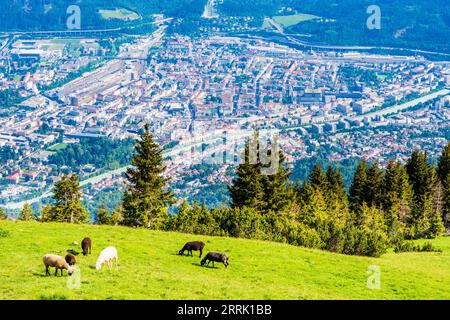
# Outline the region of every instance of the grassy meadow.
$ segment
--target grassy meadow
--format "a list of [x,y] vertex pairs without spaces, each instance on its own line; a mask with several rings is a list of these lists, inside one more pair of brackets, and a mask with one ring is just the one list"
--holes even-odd
[[[302,22],[318,19],[320,19],[320,17],[314,15],[308,14],[294,14],[292,15],[275,16],[271,18],[277,23],[283,27],[286,28],[296,25]],[[265,20],[264,19],[263,28],[269,28],[270,24]]]
[[117,8],[113,10],[100,9],[99,12],[103,19],[116,19],[128,21],[131,20],[135,20],[139,19],[139,15],[135,12],[128,10],[124,8]]
[[[432,241],[435,246],[442,249],[443,253],[388,253],[379,258],[349,256],[277,243],[240,239],[201,236],[119,227],[9,221],[0,221],[0,299],[251,299],[450,299],[450,237],[442,237]],[[79,255],[77,265],[81,270],[79,288],[68,288],[67,279],[76,280],[77,276],[54,277],[54,268],[51,276],[46,276],[42,256],[48,252],[65,256],[67,248],[81,251],[80,247],[71,245],[76,240],[79,244],[85,235],[91,237],[93,244],[93,254],[87,257]],[[227,271],[221,263],[210,267],[201,267],[198,252],[194,252],[194,257],[178,256],[177,252],[186,241],[200,240],[206,243],[205,251],[219,251],[228,253],[230,265]],[[110,245],[116,246],[119,254],[119,270],[105,268],[99,271],[95,270],[95,263],[100,251]],[[368,276],[367,269],[373,265],[380,266],[380,289],[369,289],[367,285]]]

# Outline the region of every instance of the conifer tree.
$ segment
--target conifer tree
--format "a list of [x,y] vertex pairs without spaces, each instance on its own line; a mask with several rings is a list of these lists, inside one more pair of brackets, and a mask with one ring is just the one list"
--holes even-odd
[[96,220],[97,224],[102,225],[111,225],[112,223],[112,217],[109,213],[107,208],[104,206],[103,206],[99,208],[96,214]]
[[343,228],[349,221],[348,199],[344,184],[343,177],[340,169],[335,170],[330,166],[327,171],[326,175],[327,179],[327,184],[326,199],[328,214],[335,224]]
[[350,188],[349,199],[350,208],[353,212],[358,214],[361,210],[362,206],[365,202],[366,198],[365,194],[366,190],[367,178],[367,165],[365,160],[363,159],[359,164],[357,168]]
[[429,217],[429,222],[430,226],[426,236],[430,238],[434,238],[436,237],[445,231],[444,225],[444,221],[443,216],[445,195],[443,186],[440,180],[436,176],[433,192],[433,208],[431,213]]
[[446,188],[450,187],[447,184],[448,177],[450,173],[450,142],[448,142],[448,143],[443,150],[438,162],[437,174],[439,179],[445,188]]
[[31,207],[28,203],[26,203],[23,208],[19,216],[19,220],[24,221],[30,221],[34,219],[34,215],[33,211]]
[[112,225],[116,226],[121,224],[123,220],[123,207],[122,205],[118,205],[114,210],[114,211],[111,217],[111,221]]
[[346,202],[347,202],[347,196],[345,188],[344,181],[340,168],[334,170],[332,166],[329,166],[329,167],[326,174],[328,189],[331,194],[332,197],[335,197],[341,201]]
[[171,192],[167,188],[167,183],[168,179],[163,176],[166,168],[163,164],[162,149],[154,140],[149,128],[148,124],[146,124],[140,138],[137,142],[135,148],[135,153],[132,159],[132,167],[127,170],[126,177],[128,181],[127,188],[124,194],[123,203],[123,219],[122,224],[129,226],[152,228],[153,229],[162,229],[167,221],[168,217],[167,208],[173,201]]
[[276,173],[272,175],[267,175],[262,177],[263,184],[264,188],[264,198],[265,206],[264,211],[271,211],[278,212],[282,211],[286,208],[293,202],[294,198],[294,191],[292,185],[288,182],[291,174],[288,168],[284,168],[285,157],[281,150],[279,151],[278,162],[278,168]]
[[405,233],[406,223],[410,218],[412,203],[412,191],[406,170],[398,161],[391,159],[388,163],[384,176],[382,187],[382,208],[385,214],[385,220],[388,228],[388,232],[391,242],[396,242],[402,239]]
[[433,215],[433,190],[435,177],[433,165],[429,163],[427,153],[414,150],[407,162],[406,167],[413,193],[413,204],[412,213],[408,224],[410,229],[410,235],[415,238],[425,236],[427,233],[430,226],[429,218]]
[[319,188],[325,194],[328,188],[327,181],[327,177],[323,170],[322,166],[318,163],[314,166],[314,167],[308,179],[309,185],[314,188]]
[[49,219],[51,221],[75,223],[89,223],[89,216],[87,211],[81,201],[81,195],[78,177],[75,173],[70,176],[63,175],[61,180],[55,183],[54,190],[54,197],[55,204],[51,212]]
[[[249,207],[261,210],[266,207],[264,190],[264,178],[260,171],[262,167],[258,152],[259,146],[259,134],[256,130],[252,141],[247,140],[245,144],[244,157],[243,162],[240,163],[236,171],[236,177],[232,180],[232,185],[228,187],[231,199],[231,206],[234,208]],[[251,141],[256,144],[256,148],[251,149],[250,146]]]
[[0,220],[6,220],[7,218],[7,216],[2,207],[0,207]]
[[370,207],[375,206],[380,207],[381,205],[382,191],[381,191],[383,180],[383,172],[376,161],[373,164],[368,167],[366,181],[364,189],[365,189],[364,196],[366,204]]
[[52,208],[50,204],[48,203],[46,203],[44,207],[41,210],[41,214],[39,218],[39,221],[42,222],[48,222],[52,220]]
[[450,216],[450,142],[448,142],[443,151],[439,159],[437,171],[438,177],[442,185],[443,191],[443,218],[446,226]]

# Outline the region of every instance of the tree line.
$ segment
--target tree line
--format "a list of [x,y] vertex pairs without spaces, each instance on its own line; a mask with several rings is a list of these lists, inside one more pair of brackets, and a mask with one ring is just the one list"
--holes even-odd
[[[126,171],[127,185],[122,202],[111,215],[106,208],[99,208],[94,223],[116,225],[208,235],[238,237],[275,241],[353,255],[379,256],[392,246],[397,251],[414,250],[414,246],[406,245],[404,241],[422,238],[434,238],[444,232],[450,213],[450,142],[444,149],[436,165],[425,151],[414,150],[405,164],[391,159],[384,170],[377,162],[369,163],[364,159],[358,164],[349,192],[345,188],[341,171],[332,167],[324,168],[318,163],[303,183],[291,181],[291,173],[285,166],[284,154],[279,150],[277,168],[269,174],[264,174],[264,164],[259,153],[251,155],[251,148],[261,149],[257,130],[253,138],[247,139],[243,160],[236,170],[236,175],[229,187],[231,205],[224,204],[218,208],[208,209],[205,204],[183,202],[175,215],[168,215],[168,207],[175,203],[173,195],[167,186],[168,180],[164,175],[166,169],[163,163],[162,149],[154,140],[147,125],[136,142],[130,168]],[[77,175],[65,176],[54,185],[54,206],[47,204],[42,210],[39,220],[75,223],[89,223],[89,216],[81,201],[81,195]],[[25,206],[20,217],[24,220],[32,219],[29,206]],[[419,251],[427,250],[428,246],[423,246]]]

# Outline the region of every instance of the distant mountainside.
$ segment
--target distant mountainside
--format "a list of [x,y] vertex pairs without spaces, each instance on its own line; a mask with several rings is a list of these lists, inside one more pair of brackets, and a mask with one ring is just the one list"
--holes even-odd
[[[323,19],[310,20],[288,27],[285,33],[308,34],[312,36],[303,39],[311,42],[342,45],[358,45],[404,47],[450,53],[450,0],[381,0],[377,1],[369,0],[331,0],[327,1],[319,0],[225,0],[220,8],[221,14],[230,15],[264,17],[278,15],[287,15],[297,13],[309,14],[318,16]],[[381,30],[370,30],[365,26],[368,18],[367,8],[374,4],[379,6],[381,10]]]
[[98,10],[124,8],[132,11],[138,13],[141,17],[145,18],[153,14],[163,14],[173,17],[187,17],[190,15],[196,15],[200,16],[203,11],[206,0],[99,0],[4,0],[0,2],[0,31],[60,30],[66,28],[66,21],[69,15],[65,12],[70,5],[79,5],[81,12],[82,28],[88,29],[113,27],[126,24],[133,23],[129,21],[117,19],[103,19]]
[[[220,16],[250,16],[258,18],[262,25],[265,17],[299,14],[307,14],[320,17],[320,19],[305,20],[296,24],[291,21],[285,29],[286,33],[309,35],[304,40],[317,43],[343,45],[359,45],[409,48],[450,53],[450,0],[377,0],[328,0],[221,0],[215,2]],[[60,30],[66,28],[67,12],[68,6],[75,4],[81,7],[82,28],[86,29],[114,27],[136,23],[136,21],[103,18],[98,10],[123,8],[138,13],[143,20],[153,14],[163,13],[167,16],[185,18],[184,22],[189,26],[185,28],[189,32],[202,23],[201,17],[207,0],[37,0],[2,0],[0,4],[0,31],[27,30]],[[366,25],[368,17],[367,8],[375,3],[381,10],[381,30],[369,30]]]

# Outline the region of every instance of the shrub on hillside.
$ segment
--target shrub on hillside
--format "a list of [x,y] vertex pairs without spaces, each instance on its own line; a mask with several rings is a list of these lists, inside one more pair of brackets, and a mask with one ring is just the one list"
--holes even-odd
[[8,231],[1,229],[0,230],[0,238],[4,238],[8,237],[9,233]]
[[397,244],[394,248],[394,252],[396,253],[409,252],[442,252],[442,250],[433,246],[432,243],[428,242],[424,243],[422,246],[419,244],[416,245],[412,242],[406,241],[402,241]]

